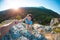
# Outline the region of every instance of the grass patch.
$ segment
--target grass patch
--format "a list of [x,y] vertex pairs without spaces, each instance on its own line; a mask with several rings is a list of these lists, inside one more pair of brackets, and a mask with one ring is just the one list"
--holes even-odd
[[60,33],[60,27],[56,27],[55,29],[54,27],[52,31],[58,33]]

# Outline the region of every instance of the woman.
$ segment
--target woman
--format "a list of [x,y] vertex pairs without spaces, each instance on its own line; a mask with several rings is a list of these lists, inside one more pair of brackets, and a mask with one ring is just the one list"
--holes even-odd
[[32,19],[32,15],[31,14],[27,14],[27,16],[23,19],[21,20],[24,21],[25,21],[26,25],[26,29],[30,31],[28,32],[32,32],[32,22],[33,24]]
[[29,13],[26,17],[25,21],[26,23],[26,29],[28,29],[29,28],[32,32],[32,15],[30,14]]
[[[20,19],[18,22],[19,23],[25,21],[26,25],[26,29],[30,31],[31,33],[32,31],[32,22],[33,24],[32,19],[32,15],[31,14],[27,14],[27,15],[24,19]],[[15,22],[16,24],[17,22],[17,21]]]

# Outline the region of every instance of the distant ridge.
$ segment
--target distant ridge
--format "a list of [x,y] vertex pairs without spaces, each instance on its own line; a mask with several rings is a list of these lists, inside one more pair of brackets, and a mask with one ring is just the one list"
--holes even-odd
[[[42,24],[49,24],[51,19],[54,18],[60,18],[60,15],[57,13],[51,10],[44,7],[23,7],[19,8],[19,13],[13,12],[12,11],[14,10],[10,9],[4,11],[0,11],[0,22],[1,22],[12,17],[14,17],[18,15],[16,14],[21,15],[23,13],[31,13],[32,14],[34,18],[33,17],[34,21],[33,19],[34,22],[37,21]],[[21,8],[22,10],[25,12],[21,12]]]

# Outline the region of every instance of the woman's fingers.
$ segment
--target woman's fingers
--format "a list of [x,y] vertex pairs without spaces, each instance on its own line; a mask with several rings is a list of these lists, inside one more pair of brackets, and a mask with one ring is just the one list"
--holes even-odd
[[16,24],[18,24],[18,20],[14,20],[13,22],[14,26]]

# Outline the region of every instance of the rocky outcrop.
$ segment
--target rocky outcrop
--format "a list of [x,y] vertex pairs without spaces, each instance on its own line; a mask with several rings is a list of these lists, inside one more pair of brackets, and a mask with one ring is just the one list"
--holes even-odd
[[[27,30],[24,28],[26,27],[24,23],[19,23],[17,24],[12,26],[9,32],[9,33],[2,37],[4,38],[2,39],[6,38],[8,40],[7,38],[9,38],[13,40],[16,40],[14,39],[18,40],[46,40],[46,39],[44,35],[35,31],[34,30],[34,34],[32,34]],[[33,30],[32,29],[32,31],[33,31]],[[8,34],[9,34],[9,35],[8,36]],[[11,36],[11,37],[10,38],[10,36]],[[22,39],[22,38],[23,38],[24,39]]]
[[60,23],[60,18],[53,18],[50,23],[50,26],[54,26],[58,27]]

